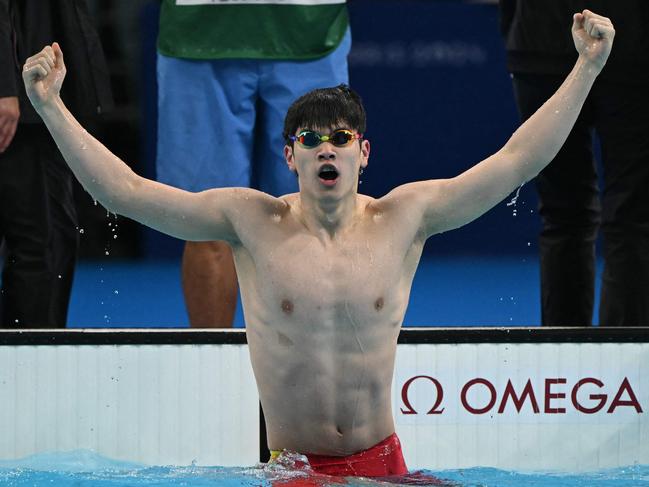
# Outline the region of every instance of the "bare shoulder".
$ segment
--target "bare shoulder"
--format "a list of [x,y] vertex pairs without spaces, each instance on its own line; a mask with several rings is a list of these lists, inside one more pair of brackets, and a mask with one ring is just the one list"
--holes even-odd
[[432,199],[439,197],[444,185],[444,180],[427,180],[404,184],[397,187],[384,196],[376,200],[373,205],[381,211],[386,211],[397,212],[406,211],[410,212],[419,210],[424,211],[430,203]]
[[269,222],[274,214],[281,214],[287,210],[288,206],[285,200],[254,189],[246,188],[216,188],[193,194],[197,200],[197,207],[201,207],[200,218],[207,228],[218,230],[219,236],[214,235],[212,239],[226,240],[233,244],[240,243],[242,236],[250,234],[262,229],[265,222]]
[[448,179],[438,179],[413,182],[398,186],[381,198],[375,200],[372,206],[386,216],[394,218],[395,224],[417,231],[425,238],[437,232],[439,228],[443,227],[443,221],[445,217],[442,203],[448,190]]
[[198,194],[203,194],[207,204],[218,204],[219,207],[224,207],[231,211],[238,213],[245,213],[252,217],[255,213],[264,214],[282,211],[287,205],[283,197],[278,198],[263,192],[254,189],[241,187],[235,187],[231,188],[219,188],[207,190]]

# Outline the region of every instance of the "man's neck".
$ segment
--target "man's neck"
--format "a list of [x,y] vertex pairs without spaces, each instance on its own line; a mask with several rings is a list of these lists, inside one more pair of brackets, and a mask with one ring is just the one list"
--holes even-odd
[[338,200],[328,199],[318,199],[312,198],[303,194],[299,194],[299,212],[300,218],[308,229],[315,234],[324,232],[331,238],[333,238],[342,231],[354,224],[358,215],[359,205],[359,198],[357,193]]

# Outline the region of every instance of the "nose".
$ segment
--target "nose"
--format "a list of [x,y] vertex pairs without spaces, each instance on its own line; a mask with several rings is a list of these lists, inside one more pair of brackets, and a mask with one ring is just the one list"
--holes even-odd
[[320,161],[335,160],[336,156],[335,152],[332,150],[332,146],[329,143],[325,142],[322,145],[322,149],[319,151],[318,156],[318,160]]

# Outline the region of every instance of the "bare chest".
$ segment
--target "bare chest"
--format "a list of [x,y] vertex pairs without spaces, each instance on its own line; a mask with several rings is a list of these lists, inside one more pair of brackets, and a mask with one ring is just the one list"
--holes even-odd
[[315,238],[293,238],[277,245],[271,251],[255,257],[255,284],[258,298],[271,315],[277,312],[285,319],[338,323],[350,320],[358,323],[389,319],[403,306],[402,298],[403,292],[406,253],[403,247],[386,238],[378,243],[367,238],[347,240],[326,245]]

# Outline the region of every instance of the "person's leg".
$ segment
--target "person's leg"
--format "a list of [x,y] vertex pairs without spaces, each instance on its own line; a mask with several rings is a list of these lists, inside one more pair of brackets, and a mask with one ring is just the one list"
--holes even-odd
[[[255,118],[256,68],[252,62],[240,61],[194,61],[158,56],[159,111],[157,168],[159,181],[192,191],[199,191],[216,187],[249,186],[253,128]],[[231,250],[225,242],[186,242],[182,262],[182,284],[191,327],[231,327],[236,306],[237,284]]]
[[185,245],[182,260],[182,282],[185,301],[191,327],[205,328],[218,327],[232,327],[236,308],[238,286],[232,251],[229,245],[224,241],[194,242],[187,241]]
[[2,314],[0,323],[4,327],[37,328],[60,328],[66,326],[68,307],[78,246],[78,235],[76,214],[73,197],[72,175],[46,129],[41,125],[21,125],[9,149],[0,158],[0,178],[3,182],[1,205],[3,209],[1,225],[6,244],[6,256],[2,279]]
[[262,67],[260,83],[260,98],[258,104],[259,129],[257,135],[259,142],[256,146],[254,157],[258,189],[277,196],[297,191],[298,187],[296,175],[289,171],[283,156],[283,149],[285,142],[282,137],[283,124],[288,108],[297,98],[314,89],[336,86],[342,83],[349,83],[347,59],[351,44],[351,35],[348,31],[338,47],[326,57],[308,61],[268,61],[260,63]]
[[602,230],[604,243],[604,266],[599,319],[600,326],[649,326],[649,137],[649,117],[649,93],[643,85],[600,84],[595,87],[597,128],[601,138],[605,185],[603,194]]
[[[556,157],[540,174],[536,179],[542,228],[539,241],[540,253],[542,326],[587,326],[591,325],[594,303],[595,263],[595,244],[599,221],[599,204],[596,167],[592,152],[592,138],[589,122],[589,108],[587,104],[566,142]],[[515,75],[514,88],[517,103],[523,119],[527,119],[551,96],[562,82],[558,77]]]

